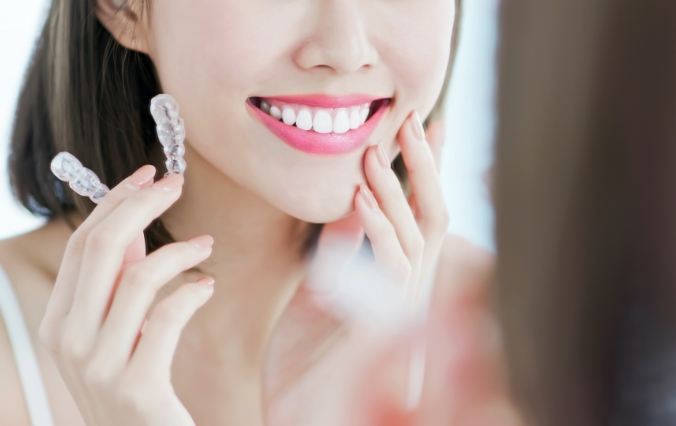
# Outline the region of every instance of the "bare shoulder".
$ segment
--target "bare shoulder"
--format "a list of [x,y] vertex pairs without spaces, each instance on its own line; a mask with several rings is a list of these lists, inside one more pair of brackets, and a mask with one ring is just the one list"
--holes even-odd
[[30,331],[33,332],[44,312],[44,308],[53,286],[69,236],[72,232],[65,221],[59,219],[48,222],[33,230],[22,234],[0,240],[0,266],[4,271],[17,298],[22,312]]
[[[9,283],[15,294],[30,334],[35,337],[36,329],[44,309],[45,300],[48,296],[55,272],[58,268],[68,232],[65,222],[53,220],[30,232],[0,240],[0,266],[8,277]],[[4,318],[0,317],[0,378],[0,394],[4,396],[0,400],[0,416],[3,424],[31,424],[7,329]]]
[[34,272],[54,273],[58,268],[68,239],[73,232],[64,219],[54,219],[35,229],[25,233],[8,238],[0,240],[0,265],[11,275]]
[[476,296],[483,294],[488,288],[488,284],[492,278],[495,264],[495,253],[481,247],[458,235],[448,233],[442,246],[437,267],[436,283],[437,291],[447,295],[459,292],[464,293],[468,291]]

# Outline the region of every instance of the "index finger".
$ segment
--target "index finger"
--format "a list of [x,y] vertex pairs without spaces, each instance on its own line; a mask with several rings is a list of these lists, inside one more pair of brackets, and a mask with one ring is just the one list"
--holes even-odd
[[64,337],[67,342],[77,343],[76,353],[82,354],[93,342],[104,318],[107,304],[121,271],[126,249],[148,225],[174,203],[182,194],[183,175],[173,173],[148,188],[138,191],[124,200],[88,234],[82,259],[82,263],[76,286],[72,305],[65,325],[68,338]]
[[40,328],[40,334],[43,340],[51,340],[51,336],[55,336],[54,329],[66,315],[71,305],[80,268],[86,238],[90,229],[98,223],[125,199],[138,190],[152,182],[155,172],[155,167],[151,165],[144,165],[135,172],[112,189],[100,202],[92,212],[80,225],[68,240],[52,293],[48,301],[46,309]]

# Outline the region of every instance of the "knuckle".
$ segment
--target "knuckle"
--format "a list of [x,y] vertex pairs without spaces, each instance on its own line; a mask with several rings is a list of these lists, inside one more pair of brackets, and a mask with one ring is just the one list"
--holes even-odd
[[78,364],[83,362],[87,357],[88,353],[88,349],[81,340],[76,337],[71,337],[73,334],[66,333],[60,341],[59,350],[62,357],[66,360]]
[[84,370],[83,380],[87,387],[94,390],[100,390],[98,391],[109,389],[113,383],[113,374],[108,370],[102,367],[100,363],[96,362],[92,362]]
[[150,402],[149,400],[151,392],[148,392],[143,384],[138,381],[131,381],[127,380],[116,386],[115,385],[114,396],[115,400],[123,407],[137,413],[141,413],[146,409],[147,409]]
[[108,249],[111,245],[115,244],[120,235],[119,231],[114,230],[107,226],[99,225],[89,233],[86,242],[87,249],[96,250],[94,251]]
[[153,283],[155,282],[146,274],[144,275],[141,268],[127,272],[125,271],[117,291],[118,297],[125,299],[143,300],[149,303],[151,302],[158,289]]
[[144,287],[144,283],[150,281],[151,276],[151,272],[144,268],[142,262],[137,262],[126,267],[123,273],[123,280],[126,287],[132,288],[136,291]]
[[124,185],[120,185],[118,184],[110,190],[110,191],[106,196],[101,199],[95,209],[109,210],[117,204],[119,203],[122,198],[126,196],[127,193],[124,190]]
[[86,244],[87,234],[85,230],[81,226],[72,233],[68,240],[66,245],[67,251],[72,252],[80,252],[84,250]]
[[155,374],[153,369],[145,369],[141,372],[134,371],[133,369],[125,369],[117,378],[111,387],[111,395],[120,406],[137,413],[143,413],[149,410],[154,410],[162,399],[163,394],[162,389],[168,389],[172,386],[169,378]]

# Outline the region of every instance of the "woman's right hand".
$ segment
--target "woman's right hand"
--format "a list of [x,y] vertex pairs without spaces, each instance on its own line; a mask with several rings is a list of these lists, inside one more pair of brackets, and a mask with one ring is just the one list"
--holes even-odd
[[194,312],[206,302],[213,292],[213,280],[207,277],[193,283],[184,284],[149,310],[159,289],[180,273],[195,266],[210,256],[213,237],[206,235],[187,241],[168,244],[146,256],[143,230],[181,196],[184,177],[175,173],[152,184],[156,168],[147,164],[112,189],[69,238],[52,293],[39,329],[40,340],[55,358],[62,376],[88,425],[194,425],[194,421],[174,392],[170,378],[172,360],[181,332]]

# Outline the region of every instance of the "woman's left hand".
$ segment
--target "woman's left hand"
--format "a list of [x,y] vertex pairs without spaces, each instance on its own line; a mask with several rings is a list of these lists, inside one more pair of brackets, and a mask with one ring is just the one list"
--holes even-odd
[[[359,189],[355,198],[356,213],[324,226],[305,286],[291,305],[293,323],[288,322],[280,335],[293,336],[292,344],[270,346],[293,349],[273,351],[268,387],[270,397],[269,416],[275,425],[299,424],[297,415],[307,420],[305,424],[340,425],[417,425],[440,424],[477,425],[521,425],[505,388],[500,347],[495,341],[494,327],[486,327],[493,318],[488,297],[492,266],[477,258],[476,252],[452,239],[446,240],[449,215],[443,199],[440,171],[443,125],[441,121],[430,122],[426,138],[417,136],[415,114],[411,114],[398,132],[397,139],[409,175],[410,195],[406,194],[389,164],[384,167],[379,164],[377,147],[369,148],[363,160],[368,187]],[[406,294],[410,306],[422,309],[424,292],[432,292],[433,280],[445,284],[434,289],[434,299],[424,327],[409,327],[388,316],[385,325],[404,325],[394,330],[361,326],[374,324],[359,315],[372,304],[388,304],[387,290]],[[424,383],[419,378],[410,381],[411,351],[422,340],[428,342]],[[352,269],[353,257],[362,245],[365,234],[371,241],[375,259],[366,258],[367,267]],[[374,293],[370,266],[386,270],[397,282]],[[443,246],[454,247],[448,261],[455,265],[453,276],[435,276]],[[410,411],[411,390],[417,393],[418,409]],[[350,294],[362,292],[361,299]]]
[[[377,268],[392,282],[410,308],[421,308],[427,305],[437,265],[449,222],[449,213],[445,203],[440,177],[441,147],[443,140],[441,123],[436,123],[434,138],[428,141],[418,114],[413,110],[397,133],[396,142],[400,148],[409,179],[410,195],[406,195],[405,191],[391,166],[390,156],[381,144],[372,146],[367,149],[364,160],[364,171],[368,182],[360,185],[355,198],[355,213],[347,218],[325,225],[320,238],[315,259],[318,268],[327,267],[335,271],[340,269],[330,253],[333,248],[330,243],[340,239],[349,241],[352,251],[361,245],[364,233],[370,240]],[[331,292],[331,286],[341,285],[335,282],[322,284],[322,290]],[[349,250],[342,256],[345,263],[350,261]],[[333,259],[333,264],[325,259]],[[312,285],[313,278],[307,281]]]

